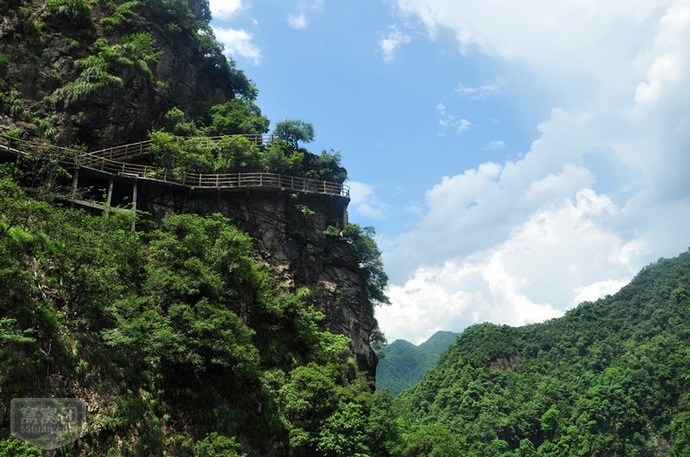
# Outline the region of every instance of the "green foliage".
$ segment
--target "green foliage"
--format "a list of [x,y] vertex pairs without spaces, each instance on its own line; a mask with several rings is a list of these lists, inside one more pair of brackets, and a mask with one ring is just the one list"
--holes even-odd
[[363,282],[366,286],[367,297],[373,304],[390,304],[389,298],[385,295],[385,289],[388,281],[388,277],[384,270],[380,252],[376,244],[375,238],[375,231],[373,227],[361,227],[355,224],[347,224],[341,232],[340,236],[354,247],[359,263],[359,273]]
[[472,452],[484,456],[505,455],[555,456],[566,455],[684,455],[688,449],[688,420],[690,385],[687,369],[690,363],[690,300],[684,291],[690,282],[690,251],[675,259],[662,260],[642,270],[632,282],[615,295],[593,302],[585,302],[558,320],[517,328],[482,323],[466,329],[421,382],[401,395],[400,404],[409,416],[422,423],[439,421],[465,437]]
[[224,436],[215,432],[208,435],[202,440],[196,443],[195,450],[195,457],[241,457],[247,455],[242,452],[241,447],[235,438]]
[[84,0],[46,0],[46,8],[50,18],[56,26],[60,25],[64,27],[66,23],[75,28],[91,28],[93,24],[91,8]]
[[130,22],[132,18],[136,17],[135,7],[139,5],[139,0],[130,0],[116,6],[115,10],[112,15],[103,18],[102,23],[105,28],[109,30],[113,30],[122,27]]
[[185,152],[182,146],[179,138],[174,135],[161,130],[149,131],[150,150],[154,157],[154,165],[168,169],[178,168],[182,165]]
[[415,457],[419,456],[432,457],[467,456],[473,455],[467,451],[466,445],[460,437],[453,433],[446,427],[440,424],[430,424],[428,425],[417,425],[410,427],[410,429],[402,433],[402,443],[396,450],[396,455],[402,457]]
[[202,138],[189,138],[176,135],[182,133],[191,134],[197,131],[196,125],[186,117],[180,108],[173,108],[165,115],[166,129],[149,131],[150,149],[153,165],[170,170],[179,175],[185,172],[206,173],[235,173],[266,172],[341,182],[346,178],[346,171],[339,165],[340,155],[336,153],[316,156],[302,149],[295,149],[283,140],[275,140],[266,145],[261,145],[252,137],[241,134],[229,135],[207,142]]
[[9,65],[10,60],[8,56],[1,54],[0,55],[0,76],[4,75]]
[[254,172],[262,169],[262,161],[261,152],[257,146],[253,142],[246,138],[241,136],[227,136],[218,141],[215,161],[214,166],[214,170],[227,173]]
[[47,99],[53,103],[61,105],[66,108],[86,101],[94,95],[101,89],[108,87],[118,88],[123,86],[122,78],[113,74],[108,71],[110,65],[102,53],[97,55],[91,55],[75,61],[75,67],[80,73],[76,78],[63,86],[55,90]]
[[184,136],[195,136],[197,133],[197,128],[193,121],[189,120],[181,109],[177,107],[172,107],[165,115],[165,128],[167,130],[175,135]]
[[62,209],[28,198],[9,178],[0,180],[0,287],[5,293],[0,296],[0,386],[10,397],[54,395],[49,379],[77,379],[104,398],[92,420],[97,432],[83,438],[94,455],[245,455],[239,444],[262,447],[269,443],[281,455],[391,455],[397,434],[390,397],[370,394],[371,387],[358,373],[350,357],[348,337],[319,330],[323,315],[307,305],[309,290],[282,293],[271,278],[271,273],[254,259],[252,240],[222,216],[172,215],[152,225],[146,235],[132,230],[132,218],[117,215],[91,216],[75,210]]
[[11,438],[0,440],[0,457],[40,457],[44,455],[41,449],[12,437]]
[[125,36],[121,44],[108,45],[102,37],[96,41],[97,52],[93,54],[74,61],[75,68],[78,72],[77,77],[54,91],[47,99],[52,103],[60,105],[66,108],[89,100],[106,88],[120,88],[124,86],[119,67],[137,67],[150,78],[154,78],[150,67],[157,58],[159,51],[151,33],[143,32]]
[[314,179],[342,183],[347,179],[347,172],[341,165],[342,156],[339,151],[323,151],[316,159],[316,164],[310,165],[312,164],[307,165],[308,170],[306,174],[309,178]]
[[284,141],[293,148],[297,148],[300,141],[306,143],[313,141],[315,134],[313,125],[300,120],[288,119],[277,123],[273,133],[279,139]]
[[268,132],[269,121],[266,117],[262,115],[260,109],[250,99],[244,98],[233,98],[223,103],[217,104],[210,108],[211,119],[209,124],[206,128],[206,135],[215,136],[239,134],[262,134]]
[[[151,77],[153,77],[152,71],[150,65],[157,60],[160,51],[152,35],[147,32],[142,32],[130,35],[124,37],[121,47],[114,46],[113,52],[120,52],[128,59],[127,63],[131,62],[141,69]],[[122,63],[122,58],[119,59]]]
[[31,343],[36,342],[34,338],[30,336],[34,333],[31,329],[27,329],[19,331],[15,329],[16,319],[13,319],[4,317],[0,319],[0,340],[3,344],[16,343]]
[[411,386],[421,380],[425,373],[435,365],[441,354],[457,339],[457,333],[438,331],[425,342],[417,346],[404,340],[397,340],[377,351],[379,358],[376,375],[376,390],[388,389],[392,395],[397,395],[406,388]]

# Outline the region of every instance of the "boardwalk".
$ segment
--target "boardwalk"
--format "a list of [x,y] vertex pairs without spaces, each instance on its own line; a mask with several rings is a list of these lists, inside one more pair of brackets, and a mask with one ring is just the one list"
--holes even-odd
[[[84,168],[114,176],[118,176],[170,183],[191,188],[213,188],[220,189],[263,188],[289,190],[307,193],[322,194],[349,198],[349,187],[339,183],[271,173],[224,173],[220,174],[202,173],[174,173],[163,168],[139,164],[133,161],[150,154],[150,142],[146,141],[88,152],[39,143],[30,142],[13,138],[0,134],[0,150],[16,155],[43,157],[53,155],[59,157],[63,163],[76,169]],[[263,144],[269,137],[257,135],[242,135],[256,144]],[[219,140],[223,137],[204,137],[195,140],[210,143]]]

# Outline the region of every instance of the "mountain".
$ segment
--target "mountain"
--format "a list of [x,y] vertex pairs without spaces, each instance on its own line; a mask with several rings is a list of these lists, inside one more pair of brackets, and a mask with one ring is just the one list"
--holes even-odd
[[663,259],[643,269],[632,282],[614,295],[581,304],[561,318],[517,328],[486,323],[473,326],[463,332],[419,383],[404,392],[398,400],[408,420],[421,424],[443,424],[463,441],[465,455],[492,456],[539,456],[690,455],[690,256],[690,250],[673,259]]
[[382,390],[387,389],[395,396],[399,395],[402,391],[420,380],[423,376],[436,362],[441,354],[457,337],[456,333],[445,331],[438,331],[426,341],[417,346],[405,340],[396,340],[382,349],[379,354],[380,358],[376,373],[376,390]]
[[393,436],[392,399],[372,394],[377,358],[370,345],[380,337],[372,307],[385,300],[386,280],[373,230],[347,223],[348,194],[338,152],[315,154],[300,146],[313,140],[313,126],[297,119],[278,122],[269,136],[269,122],[255,103],[257,88],[223,53],[212,32],[208,0],[0,0],[0,315],[0,456],[41,456],[42,451],[11,434],[12,398],[79,398],[87,404],[88,421],[84,436],[56,451],[59,455],[178,456],[388,455],[388,436]]
[[432,335],[429,339],[418,346],[418,349],[432,358],[437,358],[458,338],[458,333],[447,331],[438,331]]
[[34,138],[41,137],[59,145],[81,145],[91,148],[103,148],[145,139],[149,130],[176,123],[180,131],[195,123],[219,126],[224,115],[226,125],[238,132],[267,129],[267,122],[253,102],[257,92],[253,84],[235,64],[223,56],[222,47],[214,38],[210,24],[210,9],[207,1],[155,0],[148,1],[20,0],[0,1],[2,17],[0,28],[0,125]]

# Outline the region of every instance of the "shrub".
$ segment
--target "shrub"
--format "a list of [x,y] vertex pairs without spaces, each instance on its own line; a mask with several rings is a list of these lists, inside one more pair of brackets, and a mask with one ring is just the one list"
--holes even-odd
[[121,78],[108,72],[108,64],[102,55],[91,55],[76,61],[75,66],[82,71],[75,80],[71,81],[64,86],[54,91],[47,99],[54,103],[60,102],[64,107],[68,107],[78,103],[86,101],[90,96],[100,89],[108,86],[117,87],[121,87],[123,83]]
[[4,74],[6,71],[10,60],[8,56],[0,54],[0,75]]
[[47,0],[46,4],[48,13],[53,22],[57,25],[62,25],[66,22],[76,27],[83,28],[91,28],[93,25],[91,10],[90,6],[86,4],[83,0]]
[[229,437],[213,432],[205,437],[204,439],[196,443],[195,450],[195,454],[200,457],[240,457],[246,455],[242,451],[241,447],[234,437]]

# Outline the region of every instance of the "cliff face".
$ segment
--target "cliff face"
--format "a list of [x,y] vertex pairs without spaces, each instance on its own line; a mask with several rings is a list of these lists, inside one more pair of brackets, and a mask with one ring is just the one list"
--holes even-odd
[[370,345],[372,334],[377,325],[359,270],[358,258],[353,246],[339,237],[323,234],[327,227],[342,227],[346,214],[348,199],[342,197],[298,194],[284,191],[246,191],[184,190],[173,187],[161,187],[141,181],[139,189],[139,209],[150,213],[156,220],[167,214],[190,210],[202,214],[220,213],[228,217],[240,228],[254,238],[256,255],[276,272],[276,280],[289,292],[305,286],[311,290],[310,302],[325,315],[324,324],[329,331],[350,336],[352,351],[359,367],[373,377],[376,370],[377,358]]
[[241,71],[235,69],[232,61],[226,60],[207,23],[209,16],[207,2],[165,2],[161,1],[91,2],[76,0],[37,1],[33,0],[0,0],[0,127],[16,129],[29,136],[41,136],[64,145],[73,143],[98,148],[141,140],[151,128],[162,125],[166,112],[173,107],[182,107],[188,115],[200,115],[211,106],[239,96],[253,96],[252,86]]
[[[212,134],[232,134],[234,126],[252,118],[259,121],[255,130],[240,133],[263,133],[263,119],[253,102],[256,92],[252,83],[224,57],[210,30],[208,2],[203,0],[98,1],[70,0],[0,0],[0,132],[11,131],[22,138],[95,149],[141,140],[151,130],[167,125],[166,114],[173,107],[180,110],[185,122],[196,123],[200,135],[211,123],[213,109],[231,101],[241,101],[228,116],[229,130]],[[163,187],[140,181],[138,208],[158,218],[172,212],[222,213],[255,239],[256,255],[276,271],[277,279],[289,291],[308,286],[314,306],[323,312],[328,330],[350,336],[352,350],[359,365],[373,376],[377,359],[368,343],[376,325],[359,269],[355,248],[342,239],[322,233],[329,226],[342,227],[348,199],[328,196],[300,196],[284,192],[221,193],[194,191],[176,187]],[[103,188],[104,178],[96,176],[91,184]],[[131,191],[115,188],[116,194]]]

